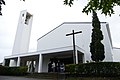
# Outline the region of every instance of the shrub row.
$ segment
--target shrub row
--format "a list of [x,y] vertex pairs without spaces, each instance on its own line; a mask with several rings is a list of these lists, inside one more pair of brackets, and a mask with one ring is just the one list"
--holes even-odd
[[0,75],[4,75],[15,76],[21,76],[26,74],[27,72],[27,67],[12,67],[0,66]]
[[106,76],[104,77],[110,76],[108,77],[112,76],[110,77],[120,76],[120,63],[118,62],[99,62],[97,63],[91,63],[77,64],[72,64],[66,65],[66,72],[68,72],[70,74],[76,74],[78,76]]

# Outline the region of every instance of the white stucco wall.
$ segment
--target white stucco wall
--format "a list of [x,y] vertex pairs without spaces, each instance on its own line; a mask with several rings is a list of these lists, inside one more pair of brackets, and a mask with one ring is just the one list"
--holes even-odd
[[47,57],[41,56],[43,57],[42,60],[43,58],[42,67],[42,72],[48,72],[48,67],[49,59],[50,59],[48,55],[48,57],[46,56]]
[[[76,40],[76,45],[83,49],[85,52],[84,54],[85,60],[91,60],[91,56],[90,49],[89,44],[90,46],[91,38],[92,26],[91,22],[66,22],[68,23],[64,23],[59,26],[51,31],[45,35],[38,39],[37,50],[39,51],[51,49],[63,47],[70,46],[72,46],[72,36],[66,36],[67,33],[71,33],[73,29],[74,30],[76,31],[74,32],[78,31],[82,31],[82,33],[75,35],[76,37],[75,36]],[[112,47],[111,47],[112,45],[110,41],[110,38],[108,32],[109,31],[107,27],[109,27],[107,23],[105,23],[105,22],[101,24],[102,29],[104,37],[104,40],[102,42],[104,43],[105,49],[105,61],[110,61],[114,60],[112,58]]]
[[115,48],[114,46],[113,51],[113,58],[114,62],[120,62],[120,48]]
[[101,28],[103,33],[103,36],[104,38],[102,42],[103,42],[105,51],[105,57],[104,61],[113,61],[112,48],[112,44],[111,37],[109,29],[109,25],[107,24],[103,24]]
[[13,48],[12,54],[18,54],[23,53],[27,53],[29,48],[30,35],[31,31],[33,17],[32,14],[29,20],[29,23],[27,24],[25,24],[26,14],[27,16],[27,11],[25,10],[23,11],[21,11],[18,23],[18,25],[15,38]]

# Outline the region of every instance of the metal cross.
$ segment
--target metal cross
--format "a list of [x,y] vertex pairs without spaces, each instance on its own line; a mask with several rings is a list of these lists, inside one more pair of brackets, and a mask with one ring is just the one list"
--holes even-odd
[[68,36],[72,35],[73,37],[73,61],[75,65],[76,63],[76,55],[75,42],[75,34],[82,33],[82,31],[74,32],[74,30],[71,31],[73,32],[65,35]]

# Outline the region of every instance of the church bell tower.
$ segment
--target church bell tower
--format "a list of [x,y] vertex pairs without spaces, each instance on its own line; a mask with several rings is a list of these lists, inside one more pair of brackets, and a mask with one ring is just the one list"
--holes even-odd
[[16,54],[20,54],[27,53],[29,49],[29,45],[30,39],[31,29],[32,25],[33,15],[31,15],[31,14],[26,11],[28,10],[23,10],[25,11],[21,11],[18,23],[16,34],[14,43],[13,48],[12,55]]

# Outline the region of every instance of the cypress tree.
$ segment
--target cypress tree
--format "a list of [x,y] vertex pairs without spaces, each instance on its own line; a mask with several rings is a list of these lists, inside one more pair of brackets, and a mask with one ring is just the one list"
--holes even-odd
[[92,23],[93,28],[92,31],[92,37],[91,35],[92,39],[90,44],[90,48],[91,56],[92,60],[96,62],[103,61],[105,57],[104,52],[105,54],[104,50],[104,46],[101,42],[103,39],[103,35],[102,34],[100,22],[98,18],[97,14],[93,9]]

